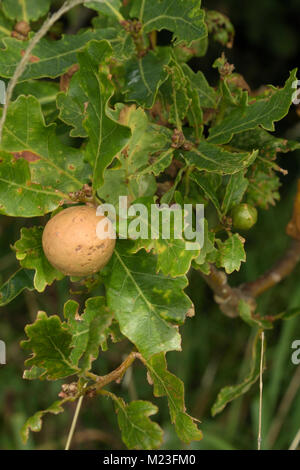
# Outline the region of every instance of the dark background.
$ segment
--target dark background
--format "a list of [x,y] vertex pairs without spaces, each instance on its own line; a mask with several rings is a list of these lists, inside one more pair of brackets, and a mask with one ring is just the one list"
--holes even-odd
[[[225,318],[213,301],[211,293],[196,272],[190,275],[189,293],[196,306],[196,316],[188,320],[183,328],[183,353],[168,353],[169,368],[185,382],[187,407],[190,413],[202,421],[203,441],[190,445],[191,449],[256,449],[258,417],[258,384],[254,385],[250,392],[227,407],[224,412],[215,418],[211,418],[210,409],[221,387],[241,381],[248,371],[250,354],[249,345],[254,333],[242,321]],[[26,418],[38,410],[48,407],[57,397],[61,383],[23,381],[22,374],[25,355],[18,343],[24,338],[24,326],[34,321],[38,308],[50,314],[61,314],[63,304],[69,296],[69,281],[65,280],[50,287],[41,295],[27,291],[6,307],[0,309],[0,336],[7,344],[7,365],[0,367],[0,449],[63,449],[75,406],[67,406],[67,412],[59,416],[46,416],[42,433],[31,436],[27,446],[22,445],[19,431]],[[237,30],[233,50],[226,50],[218,44],[211,43],[206,57],[199,59],[197,66],[206,73],[213,85],[217,74],[210,66],[224,49],[228,59],[244,77],[253,90],[264,84],[283,85],[291,69],[299,65],[300,0],[258,0],[243,2],[236,0],[204,1],[205,8],[219,10],[229,16]],[[299,371],[291,362],[291,343],[300,337],[299,322],[297,318],[280,324],[267,334],[267,369],[264,375],[263,448],[288,449],[299,427],[300,417]],[[260,211],[258,223],[247,238],[247,263],[231,280],[236,283],[254,279],[273,263],[284,251],[289,242],[284,230],[291,213],[299,170],[300,154],[294,153],[280,157],[280,165],[289,171],[288,176],[282,178],[281,201],[268,211]],[[118,449],[123,447],[111,403],[104,398],[85,400],[72,448],[83,449]],[[143,367],[136,363],[121,385],[114,389],[126,399],[144,399],[156,402],[160,410],[156,418],[165,431],[164,449],[185,448],[176,436],[170,423],[165,399],[153,400],[152,389],[147,383]],[[6,280],[18,267],[10,247],[19,237],[20,227],[42,224],[43,220],[17,220],[0,216],[0,283]],[[261,297],[258,308],[261,314],[276,314],[286,309],[300,305],[299,266],[290,278]],[[104,374],[115,368],[130,349],[127,343],[111,346],[111,351],[102,354],[94,367],[96,373]],[[300,140],[300,122],[294,106],[290,113],[276,128],[276,134]],[[75,30],[82,14],[78,8],[67,16],[61,26],[65,30]]]

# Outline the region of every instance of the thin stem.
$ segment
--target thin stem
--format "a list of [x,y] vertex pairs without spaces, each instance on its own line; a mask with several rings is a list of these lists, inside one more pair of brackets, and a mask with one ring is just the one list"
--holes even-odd
[[245,300],[250,304],[254,313],[256,305],[255,299],[260,295],[277,284],[290,275],[300,261],[300,241],[294,239],[291,245],[282,258],[269,270],[256,280],[233,288],[229,284],[226,274],[222,271],[217,269],[214,265],[211,265],[211,270],[209,275],[201,273],[201,275],[214,292],[215,296],[215,300],[224,314],[230,317],[235,317],[239,315],[238,310],[238,305],[241,299]]
[[263,395],[263,372],[264,352],[264,331],[262,331],[261,334],[261,347],[260,368],[260,388],[259,409],[259,415],[258,436],[258,440],[257,438],[258,446],[258,450],[261,450],[262,434],[262,415]]
[[93,391],[98,391],[110,383],[118,380],[122,378],[127,369],[131,366],[134,361],[138,358],[142,360],[141,354],[137,352],[133,351],[127,357],[121,364],[121,365],[114,370],[108,374],[104,376],[96,376],[95,374],[87,373],[86,375],[96,382],[90,386],[86,390],[86,392]]
[[244,285],[243,289],[251,296],[256,297],[260,295],[267,290],[279,283],[281,280],[285,278],[293,271],[300,260],[300,241],[293,240],[291,246],[280,260],[269,270],[259,278],[257,280]]
[[74,434],[78,419],[84,396],[83,394],[79,399],[77,403],[76,409],[74,415],[68,437],[67,442],[65,448],[65,450],[69,450],[70,448],[71,442]]
[[300,441],[300,429],[299,429],[289,448],[289,450],[296,450],[298,448]]

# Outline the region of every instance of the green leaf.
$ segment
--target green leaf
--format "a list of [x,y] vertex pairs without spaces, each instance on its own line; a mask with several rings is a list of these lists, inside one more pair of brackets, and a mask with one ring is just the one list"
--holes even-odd
[[154,395],[157,397],[167,396],[171,420],[171,422],[175,425],[175,429],[179,437],[183,442],[188,443],[195,440],[201,440],[203,436],[201,432],[198,428],[193,418],[187,414],[184,401],[184,385],[181,380],[167,370],[167,365],[165,355],[161,353],[154,356],[148,361],[146,363],[154,389]]
[[69,300],[64,307],[64,315],[68,322],[72,336],[70,360],[73,364],[77,366],[83,371],[90,370],[92,361],[96,360],[98,356],[100,344],[106,340],[106,331],[109,327],[112,321],[113,316],[106,306],[104,297],[95,297],[87,300],[84,313],[81,315],[78,314],[79,304],[73,300]]
[[99,72],[99,62],[103,63],[106,58],[110,57],[111,53],[111,48],[107,41],[93,41],[88,44],[85,50],[78,54],[78,58],[80,69],[78,73],[82,89],[86,95],[88,104],[84,121],[84,126],[89,138],[85,153],[87,159],[93,167],[93,187],[97,190],[103,182],[103,173],[105,169],[112,161],[115,155],[126,145],[131,134],[129,129],[108,117],[108,103],[114,91],[113,86],[104,73]]
[[237,385],[229,386],[224,387],[219,393],[216,401],[213,406],[211,411],[213,416],[214,416],[222,411],[228,403],[239,397],[247,392],[256,381],[258,380],[260,372],[260,355],[261,349],[260,332],[258,332],[255,337],[253,342],[250,369],[249,373],[242,383]]
[[119,196],[128,196],[131,202],[137,198],[151,196],[155,193],[157,188],[154,176],[150,173],[157,175],[171,164],[173,151],[171,147],[171,142],[172,133],[169,129],[150,122],[145,112],[140,108],[136,109],[134,105],[129,107],[117,105],[116,110],[113,114],[118,120],[131,129],[131,137],[126,147],[122,153],[125,155],[119,156],[118,165],[105,171],[104,176],[104,183],[98,191],[98,195],[106,201],[118,206]]
[[26,362],[26,365],[32,365],[31,369],[25,371],[24,378],[32,380],[38,378],[58,379],[90,370],[92,362],[98,357],[99,352],[99,348],[106,340],[108,334],[110,334],[110,328],[113,316],[106,306],[104,297],[95,297],[87,300],[83,314],[79,315],[79,306],[77,302],[70,300],[64,305],[64,316],[68,322],[61,323],[60,319],[56,316],[52,316],[48,318],[44,312],[39,312],[37,321],[34,324],[29,326],[26,332],[30,340],[22,343],[22,345],[25,349],[33,351],[34,356]]
[[300,148],[300,143],[280,138],[278,138],[261,128],[243,132],[234,136],[229,145],[240,150],[249,150],[254,147],[259,149],[259,156],[255,164],[247,175],[249,182],[247,193],[247,202],[260,207],[266,209],[271,205],[275,205],[275,202],[280,199],[279,189],[281,185],[280,178],[275,172],[282,172],[281,168],[274,162],[278,153],[287,153]]
[[162,439],[163,435],[160,426],[149,419],[149,416],[157,413],[158,409],[156,406],[149,402],[139,400],[126,404],[123,399],[116,396],[111,393],[109,395],[113,398],[118,419],[118,423],[122,434],[122,439],[129,449],[139,449],[149,450],[158,448],[162,443]]
[[28,81],[17,84],[14,90],[13,97],[15,99],[17,99],[19,95],[23,94],[26,95],[31,95],[37,98],[42,106],[45,106],[50,103],[55,103],[56,97],[60,89],[59,83],[53,81],[43,80],[28,80]]
[[206,219],[204,221],[204,243],[200,251],[200,253],[198,257],[194,260],[194,265],[195,267],[195,264],[197,269],[205,263],[208,255],[212,253],[217,251],[214,245],[215,243],[215,235],[214,233],[209,231],[208,227],[208,223]]
[[225,150],[222,147],[203,141],[190,151],[184,153],[183,156],[188,165],[194,165],[199,170],[207,170],[205,171],[221,174],[234,174],[246,168],[251,165],[258,155],[258,151],[253,151],[249,153],[230,152]]
[[[142,197],[152,196],[155,194],[157,187],[154,175],[142,174],[137,173],[136,178],[127,179],[126,168],[111,168],[104,171],[104,183],[98,191],[97,193],[99,197],[112,204],[117,208],[119,205],[119,196],[127,196],[130,202]],[[123,158],[120,162],[124,162]]]
[[10,216],[17,217],[33,217],[43,215],[56,209],[64,198],[64,194],[54,190],[46,188],[32,181],[30,172],[29,163],[23,158],[16,160],[11,155],[0,151],[0,213]]
[[286,310],[275,316],[276,321],[277,319],[288,320],[300,315],[300,307],[294,307],[296,308],[291,308]]
[[[124,340],[125,338],[123,334],[122,334],[120,330],[119,323],[117,322],[114,318],[110,326],[106,331],[107,338],[108,336],[114,344],[115,343],[116,343]],[[103,347],[104,342],[101,346]]]
[[226,215],[230,210],[234,206],[240,203],[247,189],[249,182],[244,176],[244,171],[239,172],[234,174],[235,175],[230,175],[226,188],[223,200],[221,209],[223,214]]
[[183,175],[187,168],[185,167],[181,167],[183,168],[180,168],[174,181],[174,183],[168,191],[163,194],[160,200],[161,203],[164,204],[171,204],[172,200],[173,201],[176,190],[182,179]]
[[126,69],[125,84],[126,101],[133,101],[144,107],[149,108],[153,107],[157,92],[161,84],[167,79],[168,74],[164,67],[170,62],[171,57],[169,48],[161,48],[156,52],[150,51],[146,56],[137,59],[135,58],[129,61],[125,65]]
[[186,46],[185,43],[181,43],[178,45],[173,47],[174,56],[178,62],[182,63],[183,62],[187,62],[194,57],[202,57],[206,55],[208,47],[208,38],[207,36],[198,40],[192,41],[189,47]]
[[173,159],[173,155],[174,149],[172,148],[168,148],[170,149],[164,151],[158,155],[154,156],[149,160],[153,162],[143,170],[143,173],[147,172],[148,173],[152,173],[156,176],[160,175],[163,171],[171,165]]
[[97,39],[107,39],[112,48],[113,52],[113,57],[119,62],[121,62],[130,59],[136,52],[136,48],[132,37],[130,33],[124,29],[122,25],[117,22],[112,27],[103,25],[103,17],[98,16],[92,19],[92,23],[95,30],[96,29],[98,34]]
[[[247,91],[243,90],[244,87],[240,88],[235,84],[235,80],[238,82],[244,80],[243,77],[237,74],[231,74],[223,78],[219,83],[219,88],[218,90],[219,94],[217,102],[218,110],[217,114],[212,116],[213,120],[213,125],[217,125],[234,110],[238,109],[243,110],[247,105],[248,100],[248,96]],[[219,74],[222,74],[224,70],[228,67],[228,63],[225,56],[222,56],[216,60],[213,65],[214,68],[218,68]],[[247,89],[247,84],[245,86]]]
[[81,188],[88,180],[90,173],[90,168],[87,164],[83,162],[83,155],[81,151],[63,144],[55,132],[56,124],[46,126],[39,101],[33,96],[26,97],[21,95],[17,100],[10,105],[3,132],[2,144],[2,148],[10,152],[16,152],[29,151],[35,154],[36,157],[34,161],[30,162],[31,178],[32,182],[45,186],[45,189],[50,186],[55,190],[67,193]]
[[264,329],[272,329],[274,325],[270,321],[265,319],[258,316],[253,316],[252,313],[251,307],[248,302],[244,301],[246,300],[241,300],[239,303],[238,308],[239,314],[243,321],[244,321],[251,326],[255,326]]
[[189,108],[191,104],[191,99],[188,95],[187,88],[187,81],[185,75],[182,70],[179,66],[175,64],[168,69],[169,78],[165,85],[163,90],[164,98],[166,98],[166,88],[169,87],[170,89],[170,98],[169,96],[170,106],[168,116],[168,121],[172,124],[174,124],[177,129],[181,129],[182,125],[182,122],[186,116]]
[[[149,121],[149,119],[145,111],[141,108],[136,109],[134,105],[129,107],[117,105],[118,118],[122,124],[131,128],[131,137],[126,148],[126,158],[123,162],[128,177],[136,178],[140,175],[153,172],[156,176],[167,167],[163,165],[168,165],[172,158],[170,150],[172,142],[172,131],[164,126],[161,126]],[[169,158],[165,155],[169,151]]]
[[42,244],[42,239],[43,227],[37,227],[37,226],[30,228],[21,228],[21,237],[12,248],[16,251],[16,256],[22,267],[35,270],[34,283],[35,289],[39,292],[43,292],[47,285],[51,285],[56,280],[63,279],[64,275],[54,268],[49,262],[44,254]]
[[188,83],[187,93],[191,103],[187,114],[187,119],[190,126],[195,129],[195,139],[198,143],[203,133],[203,112],[201,106],[199,97],[196,90]]
[[296,307],[294,308],[290,308],[282,312],[275,316],[275,319],[289,320],[299,315],[300,315],[300,307]]
[[206,108],[215,108],[217,100],[217,94],[215,90],[210,86],[205,77],[203,73],[199,70],[196,74],[187,64],[182,64],[182,69],[184,73],[189,81],[191,86],[197,93],[199,97],[201,107]]
[[270,205],[275,206],[276,201],[280,199],[279,189],[281,185],[280,179],[270,168],[265,166],[262,162],[259,161],[257,166],[253,168],[249,177],[249,184],[247,192],[247,202],[253,205],[259,206],[264,209],[268,209]]
[[57,415],[63,412],[64,410],[62,407],[63,404],[68,401],[73,401],[72,397],[59,401],[55,402],[45,410],[39,411],[37,412],[26,421],[21,430],[21,436],[24,443],[26,443],[28,439],[30,431],[36,432],[40,432],[42,428],[42,418],[48,413],[52,414]]
[[259,99],[254,103],[250,105],[245,101],[244,106],[240,106],[229,113],[221,122],[210,129],[208,140],[213,143],[220,144],[229,142],[233,135],[244,131],[253,129],[261,125],[265,130],[275,131],[274,122],[281,120],[287,114],[291,104],[293,95],[295,90],[292,86],[293,82],[297,79],[296,75],[297,71],[295,68],[290,74],[289,78],[286,82],[284,88],[280,89],[275,89],[271,95],[265,99]]
[[[210,93],[215,91],[210,88],[204,77],[199,79],[195,73],[185,64],[180,64],[176,62],[173,55],[172,60],[170,65],[166,67],[169,76],[166,82],[161,86],[159,96],[160,101],[163,105],[165,112],[165,118],[178,129],[181,130],[184,123],[186,130],[186,121],[188,121],[189,125],[195,129],[195,134],[194,139],[199,143],[203,130],[202,91],[204,96],[213,100]],[[205,98],[203,101],[205,103]]]
[[220,205],[216,192],[215,179],[210,176],[212,175],[197,172],[194,172],[190,175],[190,179],[196,183],[203,191],[206,197],[212,202],[215,207],[220,218],[222,217],[222,214]]
[[44,375],[45,370],[43,368],[35,366],[32,366],[32,368],[24,371],[23,375],[23,379],[28,380],[36,380],[38,379],[43,380],[45,377],[45,373]]
[[230,274],[234,271],[240,271],[241,262],[246,262],[246,254],[244,249],[244,245],[245,241],[240,235],[236,233],[228,238],[225,242],[219,241],[219,263],[221,267],[224,267],[227,274]]
[[165,239],[161,238],[157,240],[147,240],[139,239],[137,242],[138,249],[144,248],[148,252],[152,250],[157,256],[157,270],[168,276],[177,277],[186,274],[190,268],[192,260],[199,255],[199,249],[191,250],[186,250],[186,242],[181,239]]
[[[93,39],[102,39],[99,36],[99,31],[87,31],[74,35],[65,35],[61,39],[56,41],[45,39],[41,39],[34,49],[25,70],[19,80],[21,82],[30,79],[36,79],[46,77],[55,78],[66,72],[73,65],[77,62],[77,52],[89,41]],[[3,41],[5,48],[1,49],[0,60],[0,76],[6,78],[11,78],[26,49],[29,45],[29,41],[21,41],[15,38],[5,38]]]
[[38,0],[38,2],[35,0],[22,0],[18,1],[14,0],[2,0],[2,7],[4,12],[6,16],[13,20],[24,21],[28,23],[33,20],[38,20],[42,16],[46,15],[49,10],[50,6],[50,0]]
[[79,74],[75,73],[71,79],[67,93],[62,92],[57,95],[57,106],[60,111],[59,118],[64,122],[74,128],[70,131],[70,136],[75,137],[87,137],[87,132],[83,125],[83,117],[86,111],[85,106],[86,100],[87,102],[87,97],[80,83],[81,79]]
[[[138,238],[135,243],[134,251],[136,252],[143,248],[148,252],[153,251],[157,256],[157,270],[167,276],[169,275],[173,277],[181,276],[187,273],[190,268],[192,260],[198,256],[200,247],[196,244],[194,249],[187,249],[187,244],[191,242],[185,240],[183,234],[184,224],[188,222],[184,217],[184,209],[181,207],[170,209],[169,207],[155,212],[155,201],[152,197],[148,199],[144,198],[136,202],[144,204],[147,209],[148,218],[141,212],[136,220],[138,220],[139,230],[143,233],[147,234],[147,238]],[[170,227],[169,233],[164,230],[168,227]],[[179,231],[180,225],[182,229]]]
[[191,306],[191,302],[182,290],[188,285],[185,277],[172,278],[156,273],[157,258],[142,251],[135,254],[131,252],[134,246],[131,242],[121,241],[117,247],[111,265],[112,271],[110,277],[106,282],[108,305],[114,312],[120,325],[121,332],[133,342],[146,358],[159,352],[171,350],[180,350],[180,336],[176,325],[184,323],[185,316]]
[[165,29],[174,32],[175,45],[181,42],[185,42],[188,46],[194,40],[199,40],[207,36],[207,31],[204,19],[204,10],[200,9],[201,4],[201,0],[135,0],[130,13],[132,17],[137,17],[143,24],[143,32],[148,33],[152,31]]
[[122,20],[122,16],[119,11],[122,5],[120,0],[101,0],[101,2],[88,2],[84,5],[87,7],[95,10],[107,16],[111,16],[117,18],[118,20]]
[[0,288],[0,307],[4,306],[11,302],[15,298],[24,290],[26,289],[30,290],[34,290],[34,284],[33,282],[34,274],[32,271],[21,268],[12,275]]
[[261,128],[258,128],[242,132],[234,136],[230,142],[230,146],[231,146],[240,150],[250,150],[254,148],[259,149],[259,154],[262,156],[271,160],[275,159],[278,153],[287,153],[295,150],[300,148],[300,142],[292,141],[285,139],[277,137],[265,130]]
[[78,373],[79,369],[72,364],[70,360],[72,337],[66,325],[62,323],[58,316],[55,315],[48,317],[45,312],[39,312],[35,323],[26,326],[25,331],[29,339],[20,344],[27,351],[33,353],[31,358],[26,360],[25,365],[29,367],[37,367],[41,369],[40,378],[46,378],[49,380],[55,380],[67,377],[74,374]]
[[233,26],[228,17],[221,13],[217,11],[211,10],[207,10],[205,18],[208,29],[208,33],[212,35],[212,38],[216,41],[229,48],[232,48],[235,31]]
[[52,122],[56,119],[57,115],[56,97],[60,90],[59,83],[54,82],[46,80],[28,80],[30,81],[18,83],[16,86],[13,93],[13,100],[17,99],[18,96],[23,95],[30,95],[35,96],[38,100],[42,108],[43,113],[46,122]]
[[13,24],[0,10],[0,39],[1,39],[5,37],[10,37],[13,29]]

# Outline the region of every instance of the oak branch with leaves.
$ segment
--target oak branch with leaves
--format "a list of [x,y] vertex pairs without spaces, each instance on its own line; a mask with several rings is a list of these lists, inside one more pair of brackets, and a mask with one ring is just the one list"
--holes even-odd
[[[120,380],[136,360],[144,366],[155,397],[166,397],[171,420],[180,439],[186,443],[203,438],[197,420],[188,414],[185,407],[183,382],[167,369],[166,352],[182,350],[180,330],[186,321],[193,322],[193,305],[186,292],[189,270],[196,269],[212,289],[221,311],[233,321],[243,321],[256,328],[250,372],[242,384],[222,389],[212,409],[213,414],[219,413],[231,401],[247,391],[258,378],[260,370],[259,354],[261,330],[272,328],[275,321],[296,315],[299,310],[262,318],[256,308],[256,297],[289,275],[300,258],[300,219],[299,194],[296,199],[294,215],[286,231],[293,241],[286,255],[261,278],[238,287],[231,287],[227,278],[246,261],[245,243],[247,234],[243,229],[251,227],[262,212],[279,199],[279,173],[283,171],[276,162],[277,154],[290,152],[300,147],[299,143],[274,137],[275,123],[285,117],[292,103],[296,70],[291,71],[282,88],[266,87],[259,93],[253,93],[243,78],[226,59],[224,54],[213,63],[219,74],[218,85],[211,87],[201,69],[195,72],[188,63],[192,57],[204,57],[209,39],[220,41],[224,47],[233,47],[234,30],[229,20],[220,13],[202,10],[200,0],[122,0],[69,1],[47,17],[52,1],[2,0],[0,10],[0,77],[7,83],[6,104],[1,107],[0,138],[0,213],[9,217],[33,218],[58,214],[61,209],[76,205],[96,206],[103,202],[117,205],[120,196],[127,196],[130,203],[205,204],[204,246],[188,252],[184,239],[164,239],[161,233],[153,240],[117,240],[113,255],[106,267],[90,276],[69,279],[88,296],[83,308],[71,295],[62,312],[49,316],[44,312],[37,312],[36,320],[25,328],[27,339],[21,345],[28,354],[24,380],[64,380],[59,399],[27,420],[21,431],[25,441],[30,431],[40,431],[45,413],[60,414],[65,403],[77,401],[79,408],[84,398],[108,397],[113,401],[124,443],[130,449],[151,449],[161,447],[163,431],[150,417],[159,411],[150,401],[135,400],[128,403],[108,386]],[[21,268],[0,287],[0,306],[6,305],[26,289],[43,293],[48,286],[63,279],[64,274],[46,259],[42,244],[43,225],[22,228],[20,239],[12,246]],[[71,8],[80,5],[94,12],[91,26],[73,34],[55,36],[50,29]],[[91,368],[103,351],[122,341],[132,345],[132,351],[114,371],[102,376],[96,375]],[[173,34],[169,45],[160,46],[157,35],[163,29]],[[58,124],[64,131],[64,139],[57,132]],[[73,426],[67,445],[69,449],[74,430]],[[94,294],[101,288],[104,295]]]

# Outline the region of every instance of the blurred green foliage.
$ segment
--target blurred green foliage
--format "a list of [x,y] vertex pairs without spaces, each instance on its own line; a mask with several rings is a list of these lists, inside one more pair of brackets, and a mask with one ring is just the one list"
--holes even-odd
[[[286,72],[294,67],[299,62],[300,50],[299,32],[300,22],[298,0],[262,0],[242,3],[238,0],[203,0],[204,7],[222,12],[229,17],[236,30],[234,45],[231,51],[227,53],[228,57],[238,68],[238,72],[243,74],[250,86],[255,88],[268,83],[280,85],[284,79]],[[215,50],[219,48],[216,44],[211,46],[211,60],[216,59]]]

